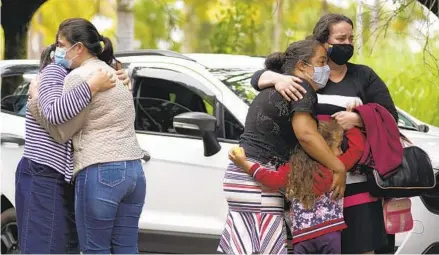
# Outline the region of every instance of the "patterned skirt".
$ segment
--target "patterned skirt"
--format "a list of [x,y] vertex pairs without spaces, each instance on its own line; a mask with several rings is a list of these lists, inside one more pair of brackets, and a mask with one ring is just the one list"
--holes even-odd
[[[229,208],[229,210],[224,230],[217,251],[228,254],[287,254],[287,240],[284,216],[284,199],[282,194],[275,190],[272,190],[255,181],[253,177],[244,172],[238,167],[231,163],[227,168],[223,182],[223,186]],[[264,167],[271,169],[275,169],[273,165],[264,165]]]

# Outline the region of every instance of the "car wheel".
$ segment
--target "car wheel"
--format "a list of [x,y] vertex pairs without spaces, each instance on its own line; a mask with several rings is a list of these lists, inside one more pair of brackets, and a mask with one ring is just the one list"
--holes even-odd
[[19,254],[18,239],[18,231],[16,217],[16,213],[14,208],[10,208],[1,213],[1,254]]

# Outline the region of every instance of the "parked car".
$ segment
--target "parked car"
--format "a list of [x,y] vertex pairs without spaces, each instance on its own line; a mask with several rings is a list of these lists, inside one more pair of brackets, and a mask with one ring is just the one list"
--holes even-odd
[[[143,165],[148,183],[146,202],[140,220],[140,231],[139,250],[146,252],[177,253],[214,253],[224,226],[227,210],[227,205],[222,189],[222,181],[225,169],[228,163],[227,153],[230,148],[238,143],[243,127],[249,104],[256,94],[249,82],[254,71],[263,67],[264,58],[215,54],[183,54],[159,50],[146,50],[142,51],[119,53],[118,58],[129,71],[133,84],[133,92],[136,115],[135,125],[138,139],[142,148],[150,153],[152,159]],[[24,112],[26,100],[26,93],[30,78],[36,74],[38,68],[37,61],[21,61],[0,61],[2,81],[1,144],[2,202],[2,253],[11,252],[16,247],[14,203],[14,183],[16,166],[23,152],[24,139]],[[413,198],[413,213],[416,220],[415,229],[403,237],[398,252],[421,253],[431,246],[431,251],[439,252],[439,237],[433,233],[439,226],[439,189],[429,195]],[[429,153],[436,169],[439,169],[439,137],[406,127],[400,130]],[[424,227],[422,231],[416,231],[420,226]]]
[[439,127],[434,126],[421,121],[403,110],[397,107],[398,112],[399,116],[399,125],[409,127],[416,130],[426,133],[439,136]]

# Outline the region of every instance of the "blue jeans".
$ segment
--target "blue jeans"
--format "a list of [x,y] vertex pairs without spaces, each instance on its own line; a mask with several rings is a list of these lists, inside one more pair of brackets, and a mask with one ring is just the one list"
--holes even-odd
[[131,254],[138,253],[138,226],[139,220],[145,200],[146,192],[146,181],[140,159],[131,161],[126,161],[103,163],[92,165],[80,171],[76,178],[75,191],[75,202],[76,222],[79,238],[80,247],[82,253],[117,254]]
[[39,164],[23,157],[17,166],[15,183],[16,189],[15,197],[18,232],[18,239],[21,253],[26,254],[54,254],[79,253],[78,237],[74,220],[74,186],[65,182],[62,174],[47,166]]

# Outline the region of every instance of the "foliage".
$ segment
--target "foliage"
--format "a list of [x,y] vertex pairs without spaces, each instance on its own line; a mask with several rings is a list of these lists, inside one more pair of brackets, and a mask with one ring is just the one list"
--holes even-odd
[[257,12],[256,8],[249,3],[244,1],[234,1],[229,8],[224,5],[220,7],[219,11],[216,15],[216,19],[220,21],[216,25],[210,42],[213,53],[240,54],[250,55],[256,53],[256,37],[261,31],[261,27],[256,25],[256,16]]
[[[55,37],[60,23],[67,18],[79,17],[91,20],[95,15],[99,13],[110,18],[115,18],[115,10],[110,3],[110,1],[104,0],[77,0],[73,1],[57,0],[51,0],[42,5],[31,20],[31,27],[41,33],[43,37],[43,44],[46,46],[55,42]],[[114,31],[101,31],[106,36],[114,36]]]
[[181,44],[172,40],[171,33],[177,24],[177,18],[179,15],[178,11],[172,8],[172,4],[175,4],[175,1],[165,1],[145,0],[136,2],[134,9],[135,23],[135,39],[140,41],[140,48],[159,48],[160,42],[170,45],[168,49],[179,51]]
[[[407,1],[399,6],[395,11],[390,11],[381,7],[379,19],[379,28],[377,32],[370,31],[370,27],[366,26],[363,35],[365,43],[364,48],[359,51],[354,58],[354,62],[368,65],[373,68],[388,86],[395,104],[409,113],[426,122],[438,126],[439,124],[439,48],[433,44],[435,38],[437,39],[439,35],[431,34],[425,35],[413,28],[413,23],[418,23],[425,22],[427,18],[421,7],[413,1]],[[421,48],[419,52],[411,50],[411,45],[418,43]],[[370,20],[370,10],[366,12],[366,25]]]
[[388,86],[395,104],[399,107],[412,114],[421,120],[435,125],[439,125],[439,87],[438,76],[431,72],[426,68],[422,68],[424,64],[423,53],[411,54],[400,54],[400,52],[387,50],[385,57],[380,57],[379,53],[357,57],[354,62],[368,65],[373,68]]
[[[140,48],[164,48],[184,52],[207,52],[264,56],[271,53],[274,42],[282,49],[293,41],[300,40],[311,33],[316,22],[323,13],[332,12],[342,13],[356,21],[356,9],[358,1],[351,0],[348,6],[335,6],[333,1],[321,0],[186,0],[136,0],[134,8],[135,28],[135,39],[140,42]],[[368,65],[374,69],[387,84],[395,102],[398,106],[422,120],[439,126],[439,43],[439,33],[421,32],[417,28],[426,22],[427,18],[425,12],[415,0],[400,0],[394,1],[398,8],[392,10],[380,0],[378,21],[374,17],[372,7],[364,3],[362,16],[363,24],[362,34],[357,34],[363,41],[362,49],[356,48],[356,55],[352,61]],[[54,42],[57,29],[61,21],[70,17],[80,17],[91,19],[98,13],[114,21],[110,29],[101,32],[113,39],[115,35],[117,12],[114,0],[50,0],[41,7],[31,22],[32,29],[42,34],[44,46]],[[281,26],[281,36],[274,41],[274,30]],[[417,52],[411,50],[412,45],[417,43],[421,51]],[[372,31],[372,23],[378,24],[378,31]]]

